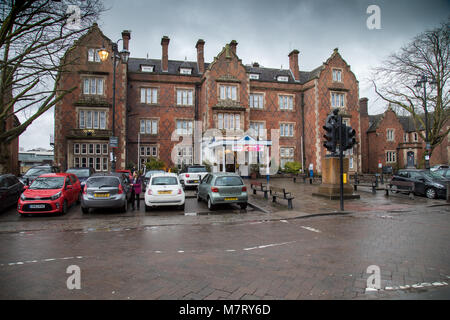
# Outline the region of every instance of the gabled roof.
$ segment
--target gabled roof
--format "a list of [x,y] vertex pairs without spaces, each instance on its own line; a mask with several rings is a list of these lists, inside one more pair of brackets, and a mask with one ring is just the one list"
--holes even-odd
[[[179,71],[180,67],[192,68],[192,75],[197,76],[202,75],[198,73],[197,62],[188,61],[170,60],[168,62],[168,72],[162,72],[162,66],[161,59],[156,59],[134,58],[129,58],[128,63],[128,72],[136,72],[149,73],[147,72],[141,72],[141,65],[154,66],[154,73],[159,74],[163,74],[180,75]],[[205,68],[209,65],[205,62]]]
[[[416,127],[412,116],[397,116],[397,117],[405,132],[414,132],[424,130],[424,129],[421,123],[418,123],[419,127],[418,130]],[[384,113],[380,114],[374,115],[369,115],[369,127],[367,131],[368,132],[375,132],[379,124],[382,120],[384,117]],[[432,119],[433,115],[433,113],[429,113],[428,116],[428,120]],[[423,119],[424,122],[424,114],[422,114],[418,116]]]

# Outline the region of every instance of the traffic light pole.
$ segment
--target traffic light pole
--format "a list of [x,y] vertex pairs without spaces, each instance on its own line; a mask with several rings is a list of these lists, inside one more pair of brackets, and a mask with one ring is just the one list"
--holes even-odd
[[339,126],[339,146],[340,144],[339,151],[340,171],[340,210],[344,212],[344,196],[343,175],[343,150],[344,148],[343,137],[342,116],[339,116],[338,120]]

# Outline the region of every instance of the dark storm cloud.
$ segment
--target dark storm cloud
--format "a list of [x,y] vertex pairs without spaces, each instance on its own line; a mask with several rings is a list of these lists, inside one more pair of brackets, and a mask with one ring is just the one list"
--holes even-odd
[[[322,64],[332,53],[334,48],[338,47],[340,52],[360,82],[360,97],[369,97],[369,112],[374,113],[383,111],[385,104],[377,98],[368,79],[370,68],[380,64],[385,57],[410,41],[414,36],[427,29],[432,28],[449,17],[450,1],[420,1],[392,0],[388,1],[362,0],[333,1],[329,0],[311,1],[288,0],[268,1],[246,0],[209,1],[205,0],[167,1],[132,0],[128,1],[110,0],[105,2],[111,9],[104,14],[99,24],[106,35],[116,42],[121,36],[122,30],[128,29],[132,31],[130,45],[131,56],[161,58],[160,38],[164,35],[170,36],[169,59],[196,61],[195,44],[199,38],[205,39],[205,59],[208,63],[218,54],[224,45],[234,39],[238,41],[237,53],[245,65],[255,61],[266,67],[288,67],[288,53],[294,49],[300,50],[299,63],[301,70],[309,71]],[[21,145],[32,146],[26,141],[48,141],[48,135],[53,132],[53,115],[36,120],[33,125],[21,138]],[[366,21],[369,16],[366,12],[368,5],[377,4],[381,10],[381,30],[369,30],[366,25]],[[39,146],[49,146],[46,142]]]

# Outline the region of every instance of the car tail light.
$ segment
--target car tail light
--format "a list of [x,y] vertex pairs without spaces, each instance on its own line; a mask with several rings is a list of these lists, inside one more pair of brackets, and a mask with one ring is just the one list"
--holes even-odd
[[188,174],[186,174],[187,179],[190,175]]
[[212,186],[211,191],[215,193],[219,192],[219,189],[215,187],[213,187]]
[[152,195],[152,190],[150,189],[148,189],[148,195]]
[[178,194],[182,194],[182,192],[181,188],[179,189],[178,190]]
[[123,192],[123,188],[121,184],[119,184],[118,190],[118,194],[122,194]]
[[246,192],[247,190],[246,186],[242,187],[242,192]]
[[86,184],[83,190],[83,194],[86,194],[87,192],[87,186]]

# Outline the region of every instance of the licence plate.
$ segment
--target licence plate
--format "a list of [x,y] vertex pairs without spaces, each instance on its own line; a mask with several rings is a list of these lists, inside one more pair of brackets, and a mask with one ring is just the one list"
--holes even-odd
[[200,181],[198,180],[194,180],[193,183],[198,183]]
[[105,198],[110,196],[110,194],[108,193],[103,193],[99,194],[101,193],[96,193],[94,196],[97,198]]
[[228,201],[237,200],[239,199],[233,197],[231,198],[226,198],[223,200]]
[[171,191],[158,191],[158,194],[171,194]]
[[43,204],[31,204],[30,203],[29,208],[36,209],[41,209],[45,208],[45,205]]

